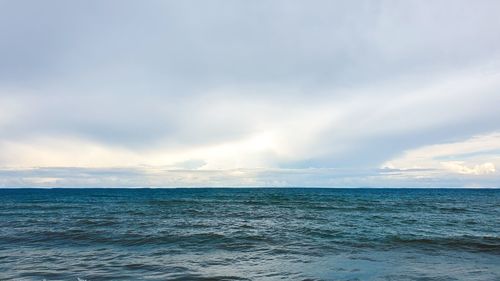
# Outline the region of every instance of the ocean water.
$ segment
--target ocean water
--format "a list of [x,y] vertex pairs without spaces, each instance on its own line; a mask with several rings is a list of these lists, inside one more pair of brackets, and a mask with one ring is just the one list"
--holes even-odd
[[500,280],[500,190],[417,189],[300,189],[0,189],[0,280],[85,280],[89,281],[108,280],[483,280]]

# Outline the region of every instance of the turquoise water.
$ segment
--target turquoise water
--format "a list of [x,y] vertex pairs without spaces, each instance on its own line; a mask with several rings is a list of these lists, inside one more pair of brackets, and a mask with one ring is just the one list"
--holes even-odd
[[311,189],[6,189],[0,190],[0,280],[276,280],[500,280],[500,190],[418,189]]

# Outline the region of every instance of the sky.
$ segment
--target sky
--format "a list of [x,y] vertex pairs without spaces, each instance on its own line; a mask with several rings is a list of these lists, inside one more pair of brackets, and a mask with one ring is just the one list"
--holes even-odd
[[226,187],[255,186],[366,187],[500,187],[500,1],[451,1],[295,1],[291,0],[255,1],[220,0],[210,1],[109,1],[0,0],[0,187]]

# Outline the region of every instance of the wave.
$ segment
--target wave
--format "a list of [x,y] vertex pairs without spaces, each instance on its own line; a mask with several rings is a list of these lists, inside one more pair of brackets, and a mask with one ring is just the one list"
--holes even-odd
[[392,245],[437,249],[456,250],[464,250],[476,252],[483,252],[500,254],[500,237],[490,236],[472,236],[465,235],[461,236],[439,237],[415,237],[393,236],[389,239],[389,243]]

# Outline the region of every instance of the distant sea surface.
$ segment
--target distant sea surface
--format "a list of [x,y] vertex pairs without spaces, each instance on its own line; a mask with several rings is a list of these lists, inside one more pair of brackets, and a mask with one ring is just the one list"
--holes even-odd
[[0,189],[0,280],[74,280],[299,280],[500,280],[500,189],[329,189],[307,188],[207,189]]

